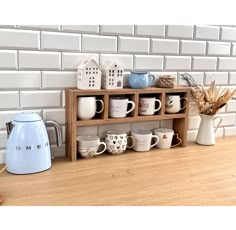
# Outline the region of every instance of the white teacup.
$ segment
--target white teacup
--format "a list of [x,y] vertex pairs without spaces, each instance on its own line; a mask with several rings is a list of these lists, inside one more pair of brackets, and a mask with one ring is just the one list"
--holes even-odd
[[[133,130],[135,131],[131,131],[131,134],[134,138],[134,143],[133,150],[138,151],[148,151],[153,147],[159,142],[159,137],[157,135],[153,135],[151,131],[147,130]],[[155,143],[151,145],[152,139],[156,139]]]
[[[119,118],[126,117],[127,114],[134,110],[135,106],[135,103],[127,98],[117,97],[113,97],[115,98],[110,98],[109,115],[110,117],[115,118]],[[132,107],[129,111],[128,108],[128,104],[131,104],[132,106]]]
[[[186,108],[188,104],[188,100],[188,98],[184,97],[180,97],[180,95],[166,95],[166,100],[165,111],[168,113],[177,113],[182,110]],[[181,100],[186,100],[187,102],[185,105],[186,106],[181,107]]]
[[[92,119],[95,115],[97,113],[102,113],[104,109],[104,103],[102,100],[96,99],[95,95],[90,97],[78,97],[78,101],[77,114],[79,119],[82,120],[87,120]],[[97,102],[101,103],[101,110],[99,111],[97,111]]]
[[[155,98],[155,97],[150,98],[146,97],[143,97],[139,99],[139,114],[142,115],[153,115],[153,114],[161,109],[162,104],[160,100]],[[156,107],[155,105],[157,101],[159,105],[158,108],[154,108]]]
[[[112,154],[120,154],[125,152],[127,148],[132,148],[134,144],[134,139],[132,136],[128,136],[126,132],[119,130],[110,130],[106,132],[106,134],[105,138],[107,147],[107,151]],[[130,139],[130,141],[131,145],[128,145],[128,139]]]
[[[104,142],[100,142],[100,137],[96,136],[92,136],[86,135],[88,136],[78,136],[77,139],[77,143],[78,151],[81,156],[85,158],[90,158],[97,155],[102,154],[106,149],[106,143]],[[102,151],[98,152],[97,152],[99,148],[102,144],[104,147]]]
[[[174,130],[165,128],[156,128],[158,129],[154,129],[154,134],[158,136],[159,137],[159,141],[156,146],[157,148],[162,149],[166,149],[170,148],[175,147],[182,143],[182,140],[179,138],[177,133],[175,134],[174,135]],[[172,144],[173,136],[176,135],[179,142],[177,144],[173,145]]]

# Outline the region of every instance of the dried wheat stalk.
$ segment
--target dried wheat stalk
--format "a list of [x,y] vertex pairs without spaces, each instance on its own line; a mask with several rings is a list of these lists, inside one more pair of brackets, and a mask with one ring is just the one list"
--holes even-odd
[[226,105],[229,100],[234,99],[235,99],[234,96],[236,96],[236,90],[231,91],[227,88],[221,89],[221,87],[216,88],[215,83],[215,81],[212,82],[210,86],[206,89],[202,86],[198,86],[190,74],[184,73],[186,74],[182,74],[182,78],[187,82],[187,85],[191,87],[191,90],[193,98],[194,98],[200,113],[208,115],[215,115],[220,109]]

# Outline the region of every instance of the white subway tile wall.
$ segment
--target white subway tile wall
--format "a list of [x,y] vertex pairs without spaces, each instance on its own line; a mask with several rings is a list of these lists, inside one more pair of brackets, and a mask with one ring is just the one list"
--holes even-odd
[[[69,87],[76,87],[76,68],[85,58],[92,57],[101,65],[105,65],[108,61],[115,61],[125,69],[124,80],[124,85],[128,86],[127,78],[131,70],[150,71],[156,78],[154,84],[161,74],[170,74],[176,77],[179,85],[187,85],[180,75],[188,71],[199,84],[209,85],[211,81],[215,80],[217,85],[223,87],[227,86],[232,90],[236,88],[236,27],[221,25],[210,26],[198,25],[15,25],[0,25],[0,132],[0,164],[4,161],[6,134],[5,123],[13,119],[18,112],[31,111],[38,113],[45,120],[55,120],[63,126],[63,137],[65,141],[65,89]],[[236,135],[236,101],[232,100],[219,114],[223,120],[221,126],[216,133],[217,137]],[[78,135],[91,134],[104,136],[106,129],[123,128],[128,131],[133,127],[141,127],[142,123],[130,123],[119,125],[92,126],[78,128]],[[200,119],[194,102],[191,102],[190,109],[188,140],[195,140]],[[65,155],[65,148],[58,149],[55,144],[55,136],[50,129],[50,134],[53,156]],[[145,123],[147,127],[167,127],[172,128],[173,124],[172,120]]]

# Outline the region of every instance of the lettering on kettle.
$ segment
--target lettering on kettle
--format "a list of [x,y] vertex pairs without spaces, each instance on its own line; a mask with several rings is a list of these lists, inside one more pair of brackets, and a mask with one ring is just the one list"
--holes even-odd
[[[26,148],[24,149],[28,151],[33,150],[33,145],[27,145],[23,147],[21,146],[16,146],[16,150],[19,151],[23,148]],[[40,145],[39,143],[37,146],[36,144],[36,149],[41,149],[42,147],[41,143]],[[45,147],[49,146],[49,144],[47,141],[45,144]]]

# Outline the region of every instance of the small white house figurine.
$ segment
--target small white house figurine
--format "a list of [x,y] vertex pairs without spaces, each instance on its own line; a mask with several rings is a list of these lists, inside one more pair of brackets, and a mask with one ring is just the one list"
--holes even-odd
[[80,89],[101,89],[101,76],[102,70],[101,68],[93,58],[91,58],[84,60],[77,68],[77,88]]
[[102,74],[102,88],[107,89],[118,89],[123,88],[123,74],[124,70],[116,63],[112,62],[113,63],[108,63],[107,65],[103,67]]

